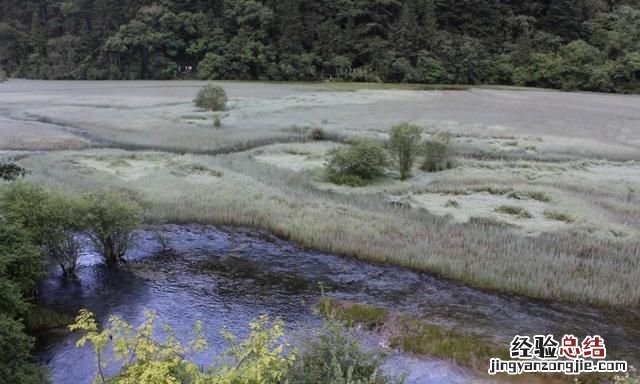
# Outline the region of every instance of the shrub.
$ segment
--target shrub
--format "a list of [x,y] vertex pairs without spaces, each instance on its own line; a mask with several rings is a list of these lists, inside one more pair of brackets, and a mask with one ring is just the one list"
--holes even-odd
[[19,177],[24,177],[26,170],[18,165],[14,163],[10,162],[11,163],[0,163],[0,180],[11,181],[15,180]]
[[384,149],[379,142],[369,139],[360,138],[355,140],[349,147],[337,149],[330,152],[330,157],[326,164],[326,177],[328,181],[338,184],[348,184],[363,185],[367,181],[382,175],[388,163],[388,158]]
[[78,232],[83,229],[83,220],[84,214],[82,206],[79,200],[64,195],[58,191],[45,189],[37,185],[28,183],[16,183],[8,185],[2,195],[2,210],[9,219],[29,230],[32,234],[36,242],[55,263],[60,266],[65,275],[74,275],[81,248],[81,244],[77,237]]
[[215,115],[213,124],[215,128],[220,128],[222,125],[221,120],[219,116],[216,116]]
[[423,171],[430,172],[437,172],[453,168],[454,164],[453,159],[452,161],[453,152],[450,144],[448,138],[443,139],[438,139],[426,140],[423,145],[424,155],[424,159],[421,168]]
[[411,170],[415,161],[415,158],[418,153],[422,131],[420,127],[406,123],[393,126],[390,132],[390,147],[398,162],[400,174],[400,177],[403,181],[411,176]]
[[346,331],[337,322],[328,320],[319,335],[315,335],[305,342],[304,348],[297,358],[294,367],[289,372],[287,382],[291,384],[324,383],[357,384],[388,384],[396,381],[382,374],[381,367],[384,358],[379,354],[363,351],[356,337],[352,331]]
[[133,232],[140,223],[140,209],[139,205],[126,197],[118,194],[106,192],[85,196],[86,224],[86,232],[95,249],[104,259],[108,263],[112,264],[124,261],[123,257],[133,243]]
[[1,83],[7,80],[7,76],[6,72],[2,69],[0,67],[0,83]]
[[209,84],[201,88],[196,97],[194,101],[197,107],[212,111],[222,111],[226,109],[227,98],[226,93],[222,87],[213,84]]

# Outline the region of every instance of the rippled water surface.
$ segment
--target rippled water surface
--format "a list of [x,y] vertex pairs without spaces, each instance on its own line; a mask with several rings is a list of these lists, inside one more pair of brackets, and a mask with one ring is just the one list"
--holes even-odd
[[[318,325],[320,321],[313,312],[313,305],[318,301],[320,282],[330,295],[338,298],[384,306],[393,310],[415,315],[432,323],[455,327],[489,337],[507,345],[514,335],[553,334],[558,337],[566,333],[577,335],[600,334],[605,338],[610,358],[625,358],[637,366],[640,361],[640,314],[638,309],[601,309],[587,306],[545,302],[509,295],[486,292],[426,274],[310,251],[293,244],[256,231],[195,226],[166,226],[161,229],[163,235],[171,239],[172,253],[161,253],[153,232],[140,232],[137,248],[128,256],[131,261],[128,266],[119,270],[110,270],[99,264],[92,254],[84,254],[78,280],[64,280],[56,272],[40,287],[45,306],[73,315],[81,308],[92,310],[102,322],[110,315],[117,314],[133,324],[142,321],[144,308],[156,311],[160,322],[168,322],[180,337],[187,338],[196,320],[203,320],[212,350],[196,357],[199,363],[206,364],[225,346],[219,332],[224,326],[240,336],[246,334],[247,324],[261,313],[284,319],[292,336],[306,327]],[[50,369],[55,383],[91,383],[95,368],[94,357],[89,348],[75,348],[76,335],[62,330],[40,335],[37,348],[39,357]],[[409,373],[408,383],[456,383],[477,382],[478,378],[448,362],[396,354],[390,357],[386,366],[391,373]]]

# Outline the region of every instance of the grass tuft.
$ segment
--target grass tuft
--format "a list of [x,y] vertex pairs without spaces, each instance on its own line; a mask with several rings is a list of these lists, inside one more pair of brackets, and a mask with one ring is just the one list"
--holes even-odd
[[517,216],[521,218],[532,218],[532,216],[526,209],[519,207],[507,205],[502,205],[495,209],[495,212],[515,216]]

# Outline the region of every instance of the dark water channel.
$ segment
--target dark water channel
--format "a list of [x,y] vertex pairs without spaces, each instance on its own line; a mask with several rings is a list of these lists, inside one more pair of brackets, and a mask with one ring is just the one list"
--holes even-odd
[[[320,321],[312,310],[320,295],[319,284],[323,284],[329,295],[342,299],[379,305],[393,310],[415,315],[427,321],[487,336],[507,345],[514,335],[554,334],[558,338],[567,333],[578,335],[598,334],[604,337],[608,348],[608,357],[626,359],[636,367],[640,361],[640,309],[602,309],[588,306],[546,302],[509,295],[486,292],[425,274],[387,266],[382,266],[308,250],[261,232],[196,226],[164,226],[161,230],[171,241],[172,253],[162,254],[152,232],[141,232],[137,248],[128,256],[132,261],[128,267],[118,270],[108,270],[91,254],[84,254],[78,280],[65,280],[55,273],[40,287],[45,306],[73,315],[81,308],[92,310],[102,322],[115,313],[134,325],[142,321],[144,308],[156,311],[160,322],[168,322],[180,337],[189,338],[194,322],[203,320],[212,350],[195,358],[202,364],[210,364],[212,356],[225,347],[219,332],[224,326],[240,336],[246,335],[248,322],[263,313],[282,318],[287,323],[288,333],[294,336],[306,327],[318,325]],[[91,383],[95,370],[94,356],[89,348],[75,348],[76,335],[61,330],[40,335],[37,346],[39,358],[50,368],[55,384],[69,383],[76,384]],[[387,365],[391,372],[409,372],[409,383],[455,383],[478,382],[478,378],[448,362],[396,354],[391,356]]]

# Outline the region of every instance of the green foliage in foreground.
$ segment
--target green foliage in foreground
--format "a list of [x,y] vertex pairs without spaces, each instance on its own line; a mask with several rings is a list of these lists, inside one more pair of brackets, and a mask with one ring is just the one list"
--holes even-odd
[[[145,312],[145,321],[135,328],[116,316],[112,316],[104,329],[100,329],[93,314],[83,309],[69,329],[85,333],[77,342],[78,348],[90,343],[97,356],[97,383],[128,384],[179,383],[186,384],[296,384],[319,383],[352,384],[386,384],[392,381],[379,373],[381,357],[361,351],[356,338],[344,332],[335,324],[327,325],[310,344],[306,344],[301,352],[295,350],[285,351],[288,346],[283,343],[284,325],[280,320],[271,321],[267,316],[261,316],[250,324],[250,335],[245,339],[240,341],[227,330],[222,333],[230,347],[220,356],[220,362],[204,369],[189,360],[194,354],[206,350],[208,344],[204,336],[202,322],[195,323],[193,338],[185,344],[178,340],[169,326],[164,324],[161,332],[157,332],[156,315],[152,312]],[[119,364],[121,368],[114,376],[108,376],[104,370],[114,364]]]
[[413,167],[420,145],[422,130],[419,126],[405,123],[392,126],[390,133],[390,148],[398,162],[401,180],[405,180],[411,176],[411,171]]
[[45,377],[42,370],[32,363],[30,354],[33,344],[33,339],[25,334],[22,319],[30,310],[29,300],[33,298],[37,283],[44,275],[44,265],[43,258],[29,231],[12,224],[8,224],[4,218],[0,218],[0,352],[0,376],[6,383],[21,383],[28,384],[45,382]]
[[226,109],[227,98],[226,93],[223,88],[217,85],[209,84],[200,89],[194,101],[197,107],[211,111],[222,111]]
[[359,138],[354,140],[352,144],[346,148],[342,148],[336,149],[330,152],[329,159],[325,165],[326,180],[337,184],[345,184],[351,186],[363,186],[369,181],[383,174],[389,162],[388,157],[384,148],[380,143],[374,140],[366,138]]
[[402,383],[402,381],[384,375],[380,368],[383,362],[383,356],[375,353],[363,351],[355,334],[351,331],[345,330],[337,323],[333,321],[327,321],[319,334],[309,338],[305,343],[303,351],[297,358],[296,364],[290,372],[287,378],[290,384],[326,383],[339,384],[381,384]]

